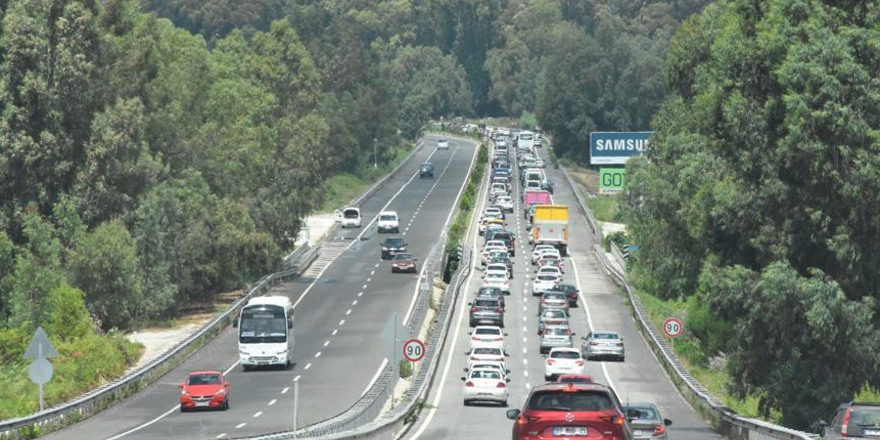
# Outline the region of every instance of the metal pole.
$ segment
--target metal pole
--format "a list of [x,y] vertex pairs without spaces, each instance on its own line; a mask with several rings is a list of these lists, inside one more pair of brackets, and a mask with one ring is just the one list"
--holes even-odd
[[[44,384],[41,382],[39,385],[39,399],[40,411],[42,412],[44,409]],[[43,345],[41,344],[37,344],[38,346],[38,352],[39,358],[37,359],[42,359],[43,357]]]
[[299,391],[298,381],[294,383],[294,395],[293,418],[293,439],[297,439],[297,423],[298,401],[298,389]]
[[374,146],[374,168],[377,168],[377,146],[378,140],[374,138],[373,140]]

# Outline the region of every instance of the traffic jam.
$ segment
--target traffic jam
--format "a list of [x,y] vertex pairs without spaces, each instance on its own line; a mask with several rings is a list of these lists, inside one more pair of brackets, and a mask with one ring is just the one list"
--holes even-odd
[[[484,207],[479,214],[478,241],[483,247],[475,255],[475,265],[481,280],[469,300],[469,348],[463,377],[463,405],[513,406],[505,414],[513,423],[512,438],[516,440],[534,439],[577,438],[628,440],[639,439],[667,439],[667,428],[673,422],[663,418],[656,406],[651,402],[623,403],[614,389],[586,372],[588,362],[626,362],[625,341],[615,329],[596,329],[579,336],[572,331],[572,320],[586,321],[584,312],[579,312],[586,292],[582,292],[569,259],[569,207],[553,202],[553,184],[545,172],[546,166],[537,151],[543,145],[541,134],[524,131],[513,133],[508,129],[500,128],[489,133],[492,142],[491,173]],[[504,311],[521,303],[538,317],[528,322],[535,335],[520,353],[508,351],[506,323]],[[535,362],[543,364],[543,384],[531,385],[524,402],[512,402],[509,390],[516,366]],[[526,279],[514,286],[514,270]],[[523,364],[513,361],[521,355]]]

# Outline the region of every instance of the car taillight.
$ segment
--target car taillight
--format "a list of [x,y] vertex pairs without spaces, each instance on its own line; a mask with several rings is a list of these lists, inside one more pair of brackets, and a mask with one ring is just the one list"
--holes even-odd
[[503,337],[499,337],[494,340],[496,341],[503,341]]
[[578,360],[574,363],[579,366],[583,366],[584,365],[584,361],[582,360]]
[[653,436],[657,436],[662,435],[666,433],[666,429],[665,425],[661,424],[655,426]]
[[553,365],[555,364],[555,360],[553,359],[547,359],[546,363],[549,365]]
[[850,409],[847,409],[844,416],[842,423],[841,435],[846,436],[848,435],[847,429],[850,415]]
[[495,387],[498,388],[506,388],[506,384],[503,382],[498,382],[497,386]]
[[477,307],[473,307],[471,311],[473,312],[477,312],[478,310],[478,308]]
[[472,337],[472,340],[475,341],[479,341],[480,339],[476,337]]
[[609,416],[604,416],[600,418],[602,421],[608,423],[621,426],[625,424],[625,419],[622,417],[616,415],[613,415]]
[[496,308],[496,312],[498,313],[502,313],[505,311],[501,308],[497,309]]
[[474,383],[471,381],[467,381],[466,383],[466,387],[474,387]]
[[590,342],[589,343],[590,346],[595,346],[599,345],[599,343],[595,341],[592,341]]

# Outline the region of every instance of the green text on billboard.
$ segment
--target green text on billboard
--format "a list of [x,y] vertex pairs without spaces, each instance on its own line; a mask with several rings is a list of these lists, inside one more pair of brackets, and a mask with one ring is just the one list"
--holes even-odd
[[624,190],[626,181],[625,176],[626,172],[626,168],[600,168],[600,183],[599,190],[600,194],[615,194]]

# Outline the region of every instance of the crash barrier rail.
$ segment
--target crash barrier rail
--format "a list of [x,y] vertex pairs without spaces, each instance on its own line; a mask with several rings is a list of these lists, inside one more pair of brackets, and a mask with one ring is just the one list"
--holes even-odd
[[0,423],[0,439],[10,439],[29,438],[65,427],[93,415],[142,389],[180,364],[233,322],[241,308],[249,299],[266,291],[275,284],[297,277],[317,256],[317,249],[306,244],[296,260],[288,269],[268,275],[262,278],[224,312],[216,316],[197,331],[148,364],[114,381],[88,392],[73,400],[60,405],[25,417],[7,420]]
[[665,339],[651,321],[640,299],[634,294],[632,286],[626,282],[626,273],[613,265],[601,245],[603,236],[601,227],[589,208],[576,183],[565,169],[560,167],[561,171],[572,190],[581,211],[585,217],[594,235],[593,250],[605,271],[615,283],[621,286],[626,290],[633,315],[637,318],[640,331],[645,337],[660,363],[687,400],[709,419],[715,430],[729,438],[736,440],[761,440],[768,439],[791,440],[810,440],[818,438],[817,435],[790,429],[770,423],[742,416],[724,405],[722,401],[713,395],[696,380],[686,369]]
[[[241,308],[249,299],[265,292],[273,285],[286,281],[301,275],[318,256],[320,246],[310,246],[306,243],[284,258],[279,271],[262,278],[224,312],[216,316],[197,331],[168,350],[152,362],[118,379],[88,392],[77,398],[46,410],[23,417],[0,422],[0,440],[15,440],[34,437],[66,427],[94,415],[142,389],[179,365],[192,354],[218,335],[236,319]],[[410,153],[390,172],[378,181],[347,206],[358,205],[371,196],[405,166],[409,163],[425,143],[424,137],[416,145]],[[334,225],[330,231],[338,226]]]
[[[399,375],[397,362],[389,361],[382,370],[377,379],[364,395],[346,411],[331,418],[294,431],[280,432],[256,436],[231,438],[231,440],[272,440],[309,438],[334,439],[375,439],[392,440],[409,423],[409,419],[420,407],[420,403],[429,392],[440,358],[439,353],[445,343],[454,308],[458,300],[461,287],[467,279],[471,269],[471,250],[465,245],[461,252],[461,259],[458,268],[444,291],[434,322],[440,324],[439,328],[435,327],[425,342],[425,355],[414,370],[413,381],[403,397],[390,411],[380,414],[393,394]],[[408,334],[413,337],[417,335],[431,305],[433,282],[439,275],[440,266],[445,260],[447,227],[431,250],[421,273],[418,297],[410,318],[405,325]]]
[[613,257],[619,265],[625,272],[626,264],[626,259],[623,254],[623,253],[616,243],[610,240],[610,251]]

